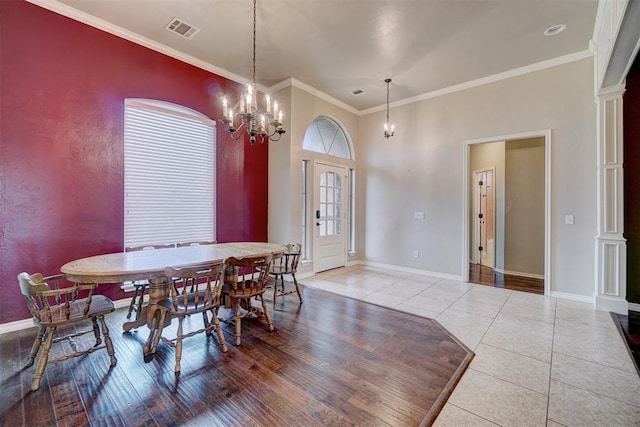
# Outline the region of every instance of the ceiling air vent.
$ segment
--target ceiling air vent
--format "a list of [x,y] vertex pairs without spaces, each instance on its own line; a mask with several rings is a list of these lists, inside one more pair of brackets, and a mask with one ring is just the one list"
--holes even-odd
[[170,31],[178,34],[190,40],[199,30],[199,29],[176,18],[173,18],[170,22],[165,28]]
[[361,89],[356,89],[351,92],[353,94],[351,95],[357,96],[365,93],[365,91]]

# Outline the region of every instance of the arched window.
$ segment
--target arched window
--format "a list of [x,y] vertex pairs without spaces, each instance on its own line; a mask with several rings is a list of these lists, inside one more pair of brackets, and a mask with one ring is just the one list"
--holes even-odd
[[216,141],[215,122],[204,115],[186,107],[166,102],[147,99],[125,99],[124,139],[124,247],[151,244],[166,244],[187,241],[215,241],[215,165]]
[[353,155],[350,142],[345,132],[339,124],[334,120],[325,116],[319,116],[308,126],[303,143],[303,149],[346,159],[353,159]]
[[[306,131],[303,142],[303,149],[309,151],[331,156],[341,159],[354,160],[354,153],[351,142],[347,133],[337,121],[327,116],[318,116],[309,125]],[[302,237],[303,259],[308,259],[310,254],[311,234],[313,225],[316,221],[308,222],[311,218],[309,212],[312,202],[309,198],[313,191],[323,192],[323,188],[314,188],[321,183],[313,182],[313,177],[309,175],[310,160],[304,159],[302,163]],[[344,200],[344,207],[348,216],[344,218],[347,225],[347,238],[345,242],[348,246],[348,252],[355,253],[355,170],[351,164],[348,168],[348,181],[342,184],[345,192],[350,197]],[[339,160],[334,163],[344,164],[344,161]],[[319,205],[313,209],[323,209]],[[343,225],[340,221],[336,224]]]

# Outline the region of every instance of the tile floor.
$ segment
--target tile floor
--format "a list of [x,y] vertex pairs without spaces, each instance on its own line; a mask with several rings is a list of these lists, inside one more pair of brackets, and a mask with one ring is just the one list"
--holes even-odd
[[358,265],[326,272],[301,280],[305,285],[435,319],[475,353],[475,357],[435,422],[434,426],[640,426],[640,378],[609,313],[594,310],[590,304],[400,272]]

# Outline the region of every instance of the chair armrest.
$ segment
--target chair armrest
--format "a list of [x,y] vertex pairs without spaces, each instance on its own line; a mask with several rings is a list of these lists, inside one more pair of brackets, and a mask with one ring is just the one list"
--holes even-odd
[[66,294],[71,294],[75,293],[76,294],[80,291],[91,291],[97,287],[97,284],[85,284],[81,285],[77,285],[62,288],[39,292],[39,294],[45,297],[53,297]]
[[62,279],[66,277],[65,274],[60,273],[60,274],[51,275],[49,276],[43,277],[40,275],[42,277],[41,281],[57,280]]

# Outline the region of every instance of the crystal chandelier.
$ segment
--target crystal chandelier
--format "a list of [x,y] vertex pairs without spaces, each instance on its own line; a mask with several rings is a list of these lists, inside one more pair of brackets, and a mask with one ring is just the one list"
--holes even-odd
[[388,139],[393,136],[394,136],[395,124],[391,123],[389,119],[389,85],[392,80],[388,77],[385,81],[387,88],[386,111],[386,121],[384,125],[384,138]]
[[239,110],[237,114],[239,118],[239,125],[237,128],[234,123],[234,114],[233,109],[229,108],[227,98],[223,97],[223,116],[220,120],[224,125],[226,131],[230,133],[232,138],[235,140],[241,139],[241,130],[244,128],[250,137],[250,142],[252,146],[259,137],[261,144],[265,140],[278,141],[285,132],[282,125],[283,113],[279,108],[275,100],[272,105],[269,94],[265,95],[265,108],[259,107],[257,100],[257,92],[255,75],[256,73],[256,0],[253,0],[253,40],[252,83],[248,84],[246,92],[242,94],[240,101]]

